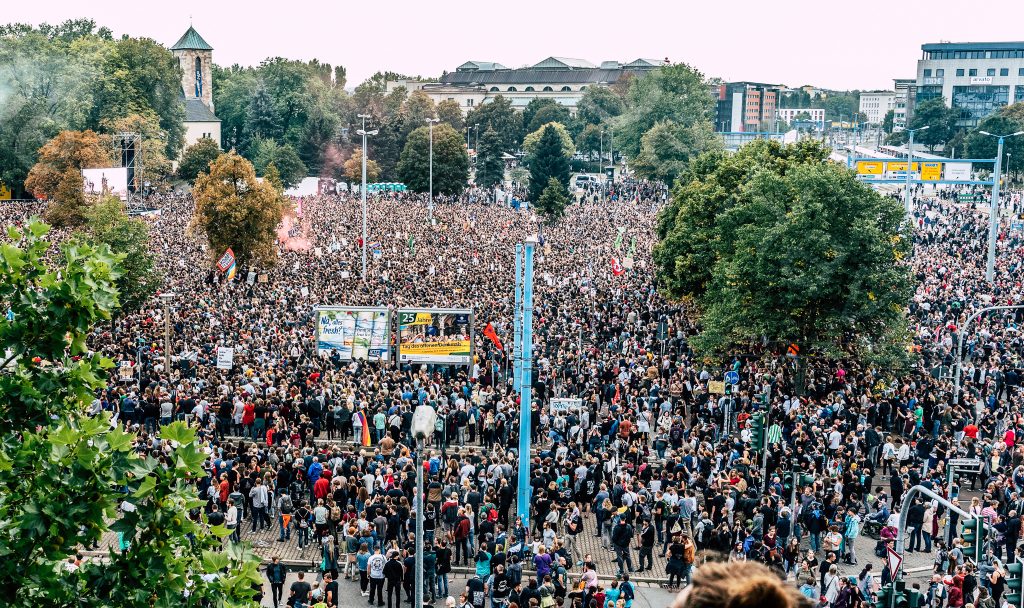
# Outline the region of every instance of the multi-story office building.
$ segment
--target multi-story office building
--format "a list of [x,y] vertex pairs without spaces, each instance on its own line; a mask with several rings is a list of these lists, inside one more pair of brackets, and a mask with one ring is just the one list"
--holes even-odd
[[984,118],[1006,105],[1024,100],[1024,42],[979,42],[957,43],[942,42],[921,45],[923,54],[917,65],[916,92],[915,106],[931,99],[942,98],[948,106],[960,110],[959,127],[974,127]]
[[822,108],[778,108],[776,112],[778,119],[788,124],[791,124],[798,120],[815,123],[819,125],[825,122],[825,110]]
[[887,113],[891,110],[895,109],[897,94],[895,91],[870,91],[860,93],[859,104],[859,112],[867,117],[867,122],[871,124],[878,125],[882,123]]
[[631,75],[635,76],[667,64],[667,60],[639,59],[626,63],[607,61],[597,65],[585,60],[561,57],[550,57],[532,66],[511,69],[499,63],[487,61],[468,61],[435,81],[403,80],[389,81],[386,85],[387,93],[401,86],[410,91],[421,90],[437,103],[447,100],[456,101],[465,114],[476,106],[492,101],[498,94],[509,100],[516,109],[523,109],[533,99],[551,99],[565,106],[574,114],[578,103],[587,88],[593,86],[610,86],[624,76]]
[[911,113],[913,108],[913,102],[916,90],[916,79],[911,78],[909,79],[894,79],[894,90],[896,94],[894,105],[894,121],[893,126],[894,130],[900,130],[906,128],[906,120],[908,104],[908,99],[910,102]]
[[716,115],[715,130],[719,132],[752,132],[775,131],[776,113],[781,86],[761,83],[742,82],[720,84],[714,87],[714,93],[716,100]]

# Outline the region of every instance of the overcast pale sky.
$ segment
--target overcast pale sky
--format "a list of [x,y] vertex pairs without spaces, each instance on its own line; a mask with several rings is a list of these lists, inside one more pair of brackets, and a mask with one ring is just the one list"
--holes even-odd
[[380,69],[415,75],[435,76],[468,60],[496,61],[512,68],[531,64],[551,55],[583,58],[593,62],[667,57],[673,62],[686,61],[706,74],[729,80],[743,80],[844,89],[891,88],[893,78],[913,76],[922,43],[944,41],[1002,41],[1023,39],[1024,2],[1019,0],[862,2],[827,0],[608,1],[520,0],[513,2],[453,0],[331,1],[208,0],[192,3],[100,0],[39,0],[32,2],[3,0],[0,22],[59,22],[69,18],[90,17],[119,35],[148,36],[170,47],[188,27],[189,21],[214,48],[214,61],[221,65],[252,65],[271,55],[306,60],[313,58],[347,68],[350,88]]

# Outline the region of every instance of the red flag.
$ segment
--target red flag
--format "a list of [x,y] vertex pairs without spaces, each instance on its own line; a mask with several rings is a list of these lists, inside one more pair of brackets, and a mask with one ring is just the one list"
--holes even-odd
[[612,271],[614,276],[620,276],[625,272],[617,257],[611,258],[611,263]]
[[494,344],[499,350],[503,350],[503,346],[492,324],[489,321],[483,331],[484,336],[491,340]]

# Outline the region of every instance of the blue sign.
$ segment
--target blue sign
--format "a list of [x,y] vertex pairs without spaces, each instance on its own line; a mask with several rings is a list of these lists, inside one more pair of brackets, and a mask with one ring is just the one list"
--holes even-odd
[[727,371],[724,378],[725,383],[735,385],[739,385],[739,374],[735,371]]

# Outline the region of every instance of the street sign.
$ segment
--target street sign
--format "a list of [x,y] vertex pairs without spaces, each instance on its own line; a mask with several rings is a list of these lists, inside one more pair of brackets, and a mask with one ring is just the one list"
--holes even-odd
[[729,370],[731,371],[726,372],[724,378],[724,382],[728,384],[737,385],[739,384],[739,376],[738,372]]
[[895,552],[893,548],[887,546],[887,558],[890,572],[890,576],[895,577],[898,572],[904,558],[899,554]]
[[951,468],[956,468],[976,470],[980,470],[982,462],[978,459],[970,458],[957,458],[948,460],[948,466]]
[[666,340],[668,335],[668,329],[666,321],[660,321],[658,325],[657,332],[657,340],[662,341]]
[[725,383],[721,381],[709,381],[708,386],[708,392],[714,394],[725,394]]
[[1020,222],[1014,222],[1012,223],[1011,224],[1011,230],[1017,232],[1024,231],[1024,223]]

